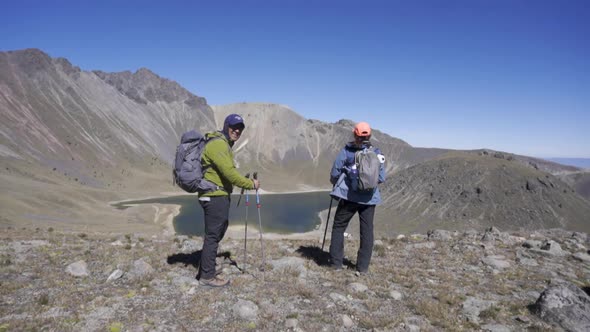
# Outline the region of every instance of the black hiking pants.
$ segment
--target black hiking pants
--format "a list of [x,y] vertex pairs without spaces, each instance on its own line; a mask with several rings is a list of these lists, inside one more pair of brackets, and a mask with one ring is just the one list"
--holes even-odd
[[344,248],[344,233],[348,225],[354,214],[358,212],[360,223],[360,247],[357,254],[356,270],[360,272],[367,272],[371,260],[374,241],[373,226],[373,221],[375,209],[375,205],[366,205],[340,199],[335,215],[332,231],[330,249],[331,265],[336,268],[341,268],[343,264]]
[[229,216],[230,200],[229,196],[212,196],[210,201],[199,201],[204,211],[205,233],[198,275],[203,279],[211,279],[215,277],[215,271],[216,259],[219,243],[223,238],[229,225]]

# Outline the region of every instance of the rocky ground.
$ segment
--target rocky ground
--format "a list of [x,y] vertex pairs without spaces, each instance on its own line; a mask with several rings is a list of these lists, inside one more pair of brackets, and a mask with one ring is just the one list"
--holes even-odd
[[204,289],[195,278],[203,239],[185,236],[64,232],[51,229],[6,227],[0,230],[0,331],[209,331],[213,330],[316,331],[368,330],[383,331],[472,331],[549,331],[558,330],[587,331],[590,327],[590,299],[587,294],[590,284],[590,244],[587,234],[556,230],[511,234],[492,229],[482,232],[470,231],[460,232],[436,231],[376,240],[370,274],[358,276],[353,271],[358,243],[354,238],[346,241],[347,269],[333,272],[327,265],[327,253],[321,251],[317,240],[268,240],[264,242],[266,263],[262,272],[260,241],[248,240],[248,264],[244,264],[243,241],[230,239],[222,240],[218,260],[219,267],[232,282],[230,287],[219,289]]

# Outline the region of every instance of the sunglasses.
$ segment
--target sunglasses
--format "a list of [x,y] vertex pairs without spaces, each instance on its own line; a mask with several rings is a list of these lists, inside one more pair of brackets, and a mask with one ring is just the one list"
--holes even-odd
[[243,124],[235,124],[237,125],[230,126],[228,127],[234,131],[238,130],[243,131],[245,127]]

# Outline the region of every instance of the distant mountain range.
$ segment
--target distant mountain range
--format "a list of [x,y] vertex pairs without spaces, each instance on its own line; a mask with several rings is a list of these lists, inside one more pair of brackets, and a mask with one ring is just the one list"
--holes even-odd
[[[144,68],[135,72],[107,73],[100,71],[82,71],[64,58],[52,58],[38,49],[0,52],[0,177],[2,189],[0,224],[40,223],[109,225],[123,227],[120,212],[108,210],[107,202],[114,200],[158,195],[163,192],[176,190],[170,184],[171,161],[179,138],[184,131],[194,128],[204,132],[220,129],[224,117],[230,113],[242,114],[248,127],[234,149],[237,163],[244,172],[259,170],[266,191],[329,189],[328,174],[336,154],[350,138],[354,122],[347,120],[330,123],[304,118],[286,106],[261,103],[243,103],[211,107],[204,98],[194,95],[173,81],[163,78]],[[384,203],[379,212],[376,227],[390,233],[402,226],[407,230],[427,228],[436,225],[458,228],[467,223],[479,227],[499,224],[512,229],[544,227],[589,228],[590,202],[574,191],[579,183],[586,181],[580,169],[540,159],[489,150],[465,151],[461,152],[444,149],[411,147],[408,143],[375,129],[372,140],[384,153],[389,161],[386,167],[389,179],[382,187]],[[146,222],[143,215],[124,216],[125,223]]]
[[565,165],[574,166],[583,169],[590,169],[590,158],[544,158],[544,159],[561,164]]

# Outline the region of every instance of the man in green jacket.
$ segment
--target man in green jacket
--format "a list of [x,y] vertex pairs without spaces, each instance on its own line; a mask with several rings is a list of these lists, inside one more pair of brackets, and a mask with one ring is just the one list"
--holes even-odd
[[200,284],[209,287],[221,287],[229,285],[229,281],[216,274],[215,264],[219,242],[222,240],[228,227],[229,221],[230,196],[235,186],[247,189],[258,189],[260,185],[257,179],[249,179],[241,175],[237,170],[234,163],[232,147],[240,137],[245,127],[243,118],[236,114],[230,114],[225,119],[222,131],[206,134],[208,141],[202,155],[202,165],[205,170],[203,178],[218,187],[213,190],[199,194],[199,201],[204,211],[205,227],[205,234],[199,270]]

